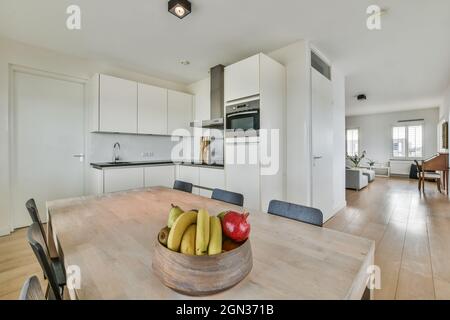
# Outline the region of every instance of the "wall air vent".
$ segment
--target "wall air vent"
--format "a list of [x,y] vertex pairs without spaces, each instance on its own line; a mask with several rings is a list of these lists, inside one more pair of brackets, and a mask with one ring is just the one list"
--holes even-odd
[[320,73],[328,79],[331,80],[331,67],[316,54],[315,52],[311,51],[311,66]]
[[398,120],[398,123],[413,122],[420,122],[425,120],[423,119],[410,119],[408,120]]

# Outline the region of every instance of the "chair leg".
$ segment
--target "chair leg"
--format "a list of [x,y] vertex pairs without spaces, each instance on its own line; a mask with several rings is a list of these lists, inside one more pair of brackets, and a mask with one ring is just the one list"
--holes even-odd
[[440,179],[436,179],[437,187],[438,190],[441,194],[441,180]]

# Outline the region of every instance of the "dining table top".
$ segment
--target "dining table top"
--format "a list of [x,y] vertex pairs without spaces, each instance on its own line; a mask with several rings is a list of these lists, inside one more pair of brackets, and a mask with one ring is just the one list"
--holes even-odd
[[[52,201],[47,202],[49,242],[50,250],[64,259],[65,266],[78,266],[81,275],[79,288],[72,290],[71,297],[78,299],[188,299],[193,298],[176,292],[164,285],[152,271],[152,260],[155,242],[159,231],[166,225],[171,204],[176,204],[185,210],[206,208],[212,216],[226,210],[242,210],[242,208],[223,202],[184,192],[163,187],[153,187],[130,191]],[[249,218],[251,229],[250,237],[253,256],[253,267],[248,276],[235,286],[225,291],[204,297],[194,298],[220,299],[362,299],[369,277],[368,269],[374,262],[374,241],[322,227],[315,226],[262,212],[251,210]]]

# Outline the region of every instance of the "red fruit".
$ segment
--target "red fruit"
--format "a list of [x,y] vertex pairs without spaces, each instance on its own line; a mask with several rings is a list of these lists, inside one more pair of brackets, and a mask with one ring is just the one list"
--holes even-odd
[[234,241],[239,242],[245,241],[248,237],[250,232],[250,225],[247,221],[247,216],[248,218],[249,213],[241,213],[230,211],[224,215],[222,223],[222,227],[224,234]]

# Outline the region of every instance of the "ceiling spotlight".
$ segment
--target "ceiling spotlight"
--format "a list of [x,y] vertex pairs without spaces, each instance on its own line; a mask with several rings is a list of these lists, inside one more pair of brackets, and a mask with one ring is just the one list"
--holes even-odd
[[356,97],[358,101],[362,101],[367,100],[367,98],[365,94],[358,94]]
[[191,3],[187,0],[170,0],[168,3],[168,11],[175,15],[176,16],[181,19],[191,13]]

